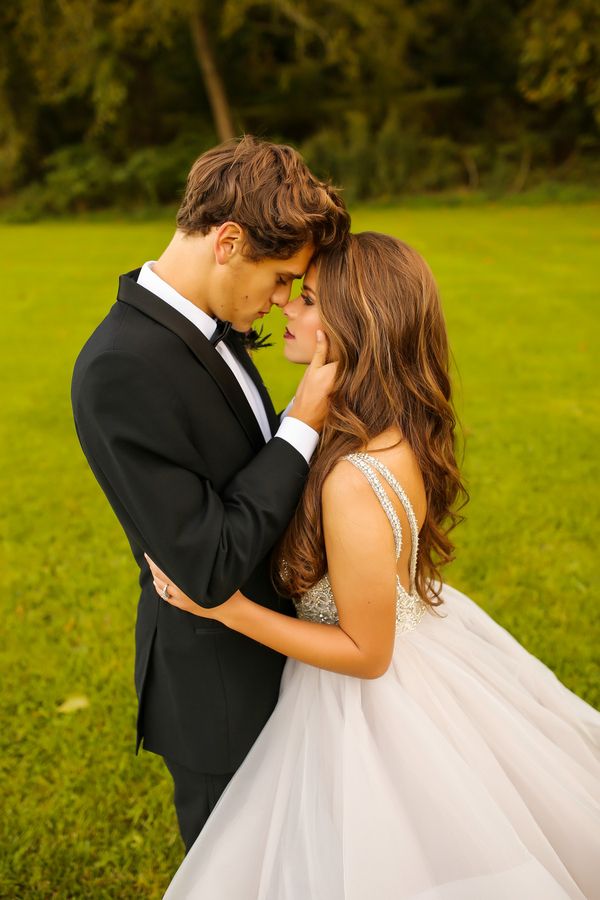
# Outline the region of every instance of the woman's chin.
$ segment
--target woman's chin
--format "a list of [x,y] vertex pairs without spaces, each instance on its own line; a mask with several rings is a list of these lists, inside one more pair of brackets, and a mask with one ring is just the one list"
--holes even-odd
[[297,363],[297,365],[302,366],[306,366],[310,363],[310,359],[304,359],[300,353],[294,353],[294,348],[286,343],[283,349],[283,354],[289,363],[290,362]]
[[284,344],[284,355],[287,360],[292,363],[305,365],[309,364],[311,360],[302,358],[302,355],[294,345],[293,341],[287,340]]

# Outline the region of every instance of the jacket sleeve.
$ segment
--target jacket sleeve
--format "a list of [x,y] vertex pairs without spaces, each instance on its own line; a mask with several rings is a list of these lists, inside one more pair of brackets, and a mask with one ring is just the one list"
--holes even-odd
[[89,463],[128,535],[199,605],[212,608],[224,602],[240,587],[281,535],[292,516],[303,487],[308,467],[301,454],[285,441],[274,437],[218,494],[202,471],[204,466],[190,437],[188,413],[160,370],[141,357],[113,350],[100,354],[79,371],[76,365],[72,391],[73,409],[78,436]]

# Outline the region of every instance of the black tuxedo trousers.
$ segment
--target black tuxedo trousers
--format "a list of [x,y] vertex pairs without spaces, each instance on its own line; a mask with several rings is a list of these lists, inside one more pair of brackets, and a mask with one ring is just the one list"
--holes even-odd
[[[200,618],[171,606],[157,597],[143,553],[147,552],[178,586],[200,605],[214,608],[241,587],[246,595],[268,607],[293,615],[292,604],[276,595],[269,577],[269,552],[291,519],[309,469],[302,455],[287,442],[276,437],[266,444],[251,408],[233,373],[207,339],[182,315],[138,284],[136,271],[121,277],[117,301],[87,342],[76,361],[72,384],[72,402],[78,438],[91,468],[126,533],[139,571],[140,594],[137,614],[135,679],[139,706],[137,743],[196,773],[229,774],[238,767],[270,715],[277,700],[284,657],[214,621]],[[226,342],[256,383],[274,432],[278,419],[259,375],[235,332],[230,332]]]

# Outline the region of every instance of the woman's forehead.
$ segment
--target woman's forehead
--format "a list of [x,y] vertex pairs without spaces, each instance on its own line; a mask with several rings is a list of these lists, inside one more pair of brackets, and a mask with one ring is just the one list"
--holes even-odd
[[315,264],[311,263],[308,268],[305,274],[303,282],[304,287],[306,287],[316,292],[317,280],[317,268]]

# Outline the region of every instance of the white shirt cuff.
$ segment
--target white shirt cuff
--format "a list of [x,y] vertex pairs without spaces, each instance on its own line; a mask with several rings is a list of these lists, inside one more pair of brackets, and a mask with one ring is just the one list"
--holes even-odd
[[319,434],[312,428],[304,422],[294,417],[284,414],[280,425],[275,436],[287,441],[290,444],[302,455],[309,465],[319,441]]

